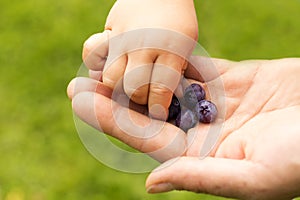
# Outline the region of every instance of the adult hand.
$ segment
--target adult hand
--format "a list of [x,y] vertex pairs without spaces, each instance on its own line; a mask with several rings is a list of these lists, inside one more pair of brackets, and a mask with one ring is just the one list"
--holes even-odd
[[122,80],[125,93],[136,103],[149,106],[149,112],[154,118],[161,119],[166,119],[173,92],[178,85],[181,76],[186,67],[186,58],[191,54],[198,36],[198,25],[193,0],[128,0],[117,0],[108,16],[104,32],[92,36],[85,42],[83,52],[83,59],[88,68],[95,71],[103,71],[103,83],[112,89]]
[[[117,105],[112,106],[111,91],[101,83],[90,79],[76,79],[69,84],[68,93],[73,102],[73,109],[80,118],[104,132],[113,136],[162,162],[167,161],[151,173],[147,180],[146,185],[148,192],[153,193],[175,190],[186,190],[203,193],[208,193],[221,196],[245,199],[290,199],[300,194],[300,94],[300,59],[285,59],[266,61],[249,61],[235,62],[217,59],[208,62],[206,58],[194,56],[193,60],[201,74],[216,66],[219,76],[207,73],[206,84],[212,87],[218,87],[215,83],[221,79],[223,83],[224,91],[215,88],[216,94],[225,98],[225,108],[217,107],[221,111],[225,109],[224,120],[219,139],[208,156],[200,159],[200,151],[209,132],[217,123],[205,125],[201,124],[185,133],[171,124],[156,120],[152,120],[139,112]],[[202,80],[192,67],[184,75]],[[136,127],[146,127],[150,123],[154,123],[152,131]],[[124,126],[133,121],[137,126],[118,127],[118,125]]]

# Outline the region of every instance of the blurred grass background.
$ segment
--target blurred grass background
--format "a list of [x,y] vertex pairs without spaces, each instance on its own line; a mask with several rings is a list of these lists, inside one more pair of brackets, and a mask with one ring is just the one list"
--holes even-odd
[[[162,199],[168,200],[199,199],[217,200],[222,198],[185,192],[174,192],[157,195],[149,195],[145,193],[144,184],[147,174],[127,174],[110,169],[93,158],[83,147],[75,130],[70,103],[66,96],[65,91],[69,80],[74,77],[81,63],[81,50],[83,41],[92,34],[102,30],[107,15],[114,1],[110,0],[92,0],[88,1],[78,0],[47,1],[31,0],[19,1],[15,0],[5,0],[0,2],[0,120],[0,200],[15,200],[30,199],[34,200],[51,199],[99,199],[103,200],[114,199],[132,200],[139,199],[155,200]],[[206,49],[211,56],[237,60],[260,58],[267,59],[286,57],[300,57],[300,47],[299,43],[300,35],[300,0],[276,0],[272,1],[248,0],[241,1],[237,0],[217,0],[201,1],[195,1],[198,14],[199,22],[200,42]]]

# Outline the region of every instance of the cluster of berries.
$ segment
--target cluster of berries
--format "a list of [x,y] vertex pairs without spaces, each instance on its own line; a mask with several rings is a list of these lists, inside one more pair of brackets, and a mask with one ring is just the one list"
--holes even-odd
[[183,98],[179,100],[174,94],[172,100],[169,110],[169,114],[168,119],[169,122],[173,121],[177,127],[181,128],[183,131],[187,132],[189,129],[194,127],[198,122],[205,123],[211,123],[216,119],[218,111],[214,103],[205,99],[206,95],[205,90],[199,84],[193,83],[184,90],[184,94]]

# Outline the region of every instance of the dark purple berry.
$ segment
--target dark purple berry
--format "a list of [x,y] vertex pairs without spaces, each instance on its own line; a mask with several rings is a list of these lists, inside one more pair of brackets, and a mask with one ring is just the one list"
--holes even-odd
[[175,119],[176,119],[176,117],[180,114],[181,108],[180,103],[178,99],[174,94],[172,98],[171,105],[169,107],[169,111],[168,120]]
[[203,101],[200,101],[196,104],[195,109],[196,114],[200,122],[205,123],[210,123],[214,121],[216,119],[218,111],[217,110],[216,106],[212,102],[205,100],[201,100]]
[[175,125],[180,128],[184,131],[186,132],[191,128],[195,126],[198,122],[197,116],[196,116],[194,112],[188,109],[185,109],[178,115],[175,121]]
[[205,95],[205,90],[198,84],[194,83],[190,85],[185,89],[184,94],[185,103],[188,108],[193,109],[196,104],[200,101],[205,99],[206,93]]

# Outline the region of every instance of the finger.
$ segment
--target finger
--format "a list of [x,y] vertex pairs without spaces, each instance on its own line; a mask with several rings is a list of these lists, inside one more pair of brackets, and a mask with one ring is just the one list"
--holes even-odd
[[157,120],[152,120],[146,116],[115,103],[110,99],[103,95],[92,92],[82,92],[73,97],[72,105],[77,116],[87,123],[101,131],[110,135],[122,141],[132,147],[142,152],[144,152],[161,162],[184,154],[186,149],[185,133],[173,125]]
[[95,34],[93,35],[84,42],[83,49],[82,57],[85,64],[88,68],[97,71],[102,71],[105,63],[106,62],[106,58],[108,54],[108,40],[109,40],[108,36],[110,31],[108,30],[103,31],[105,32]]
[[102,83],[93,79],[88,78],[84,77],[77,77],[70,81],[67,90],[68,97],[71,99],[78,94],[82,92],[90,91],[91,92],[95,92],[105,96],[109,98],[111,98],[112,94],[112,90],[108,87],[106,86]]
[[[97,81],[96,80],[84,77],[78,77],[74,79],[69,83],[67,90],[68,97],[71,99],[78,94],[82,92],[94,92],[105,96],[109,98],[111,98],[113,93],[113,91],[108,87],[101,82]],[[127,98],[126,100],[118,101],[118,103],[123,104],[121,105],[126,106],[131,109],[135,111],[143,114],[148,115],[147,107],[139,105],[133,102]]]
[[189,63],[186,70],[185,71],[185,77],[189,78],[203,82],[207,82],[212,80],[218,77],[226,72],[235,62],[223,59],[212,58],[208,57],[200,56],[191,56],[189,60]]
[[[106,64],[104,70],[102,74],[102,79],[104,84],[105,84],[112,89],[114,89],[117,84],[118,86],[118,82],[123,80],[123,76],[126,68],[127,62],[127,56],[125,55],[121,55],[121,56],[114,60],[114,61],[107,63]],[[110,58],[107,59],[110,60]]]
[[89,70],[89,77],[93,79],[97,80],[101,82],[103,81],[102,77],[103,73],[103,71],[99,71]]
[[173,94],[177,87],[180,81],[182,73],[183,68],[185,63],[184,59],[180,57],[173,54],[164,53],[157,58],[154,65],[152,73],[151,80],[148,102],[149,112],[151,116],[155,118],[164,120],[167,118],[169,105],[170,105]]
[[246,196],[254,195],[252,192],[259,192],[254,189],[259,187],[264,183],[257,182],[257,176],[259,175],[261,168],[257,164],[244,160],[235,160],[219,158],[214,158],[208,157],[202,160],[196,157],[182,157],[177,160],[170,160],[159,167],[152,172],[147,179],[146,184],[147,191],[150,193],[166,192],[172,190],[186,190],[201,193],[207,193],[227,197],[240,198],[245,199]]
[[136,103],[144,105],[148,103],[148,94],[151,76],[154,61],[156,58],[156,54],[154,54],[153,50],[140,50],[138,51],[130,52],[128,55],[128,61],[125,72],[123,81],[124,83],[124,90],[127,95]]

